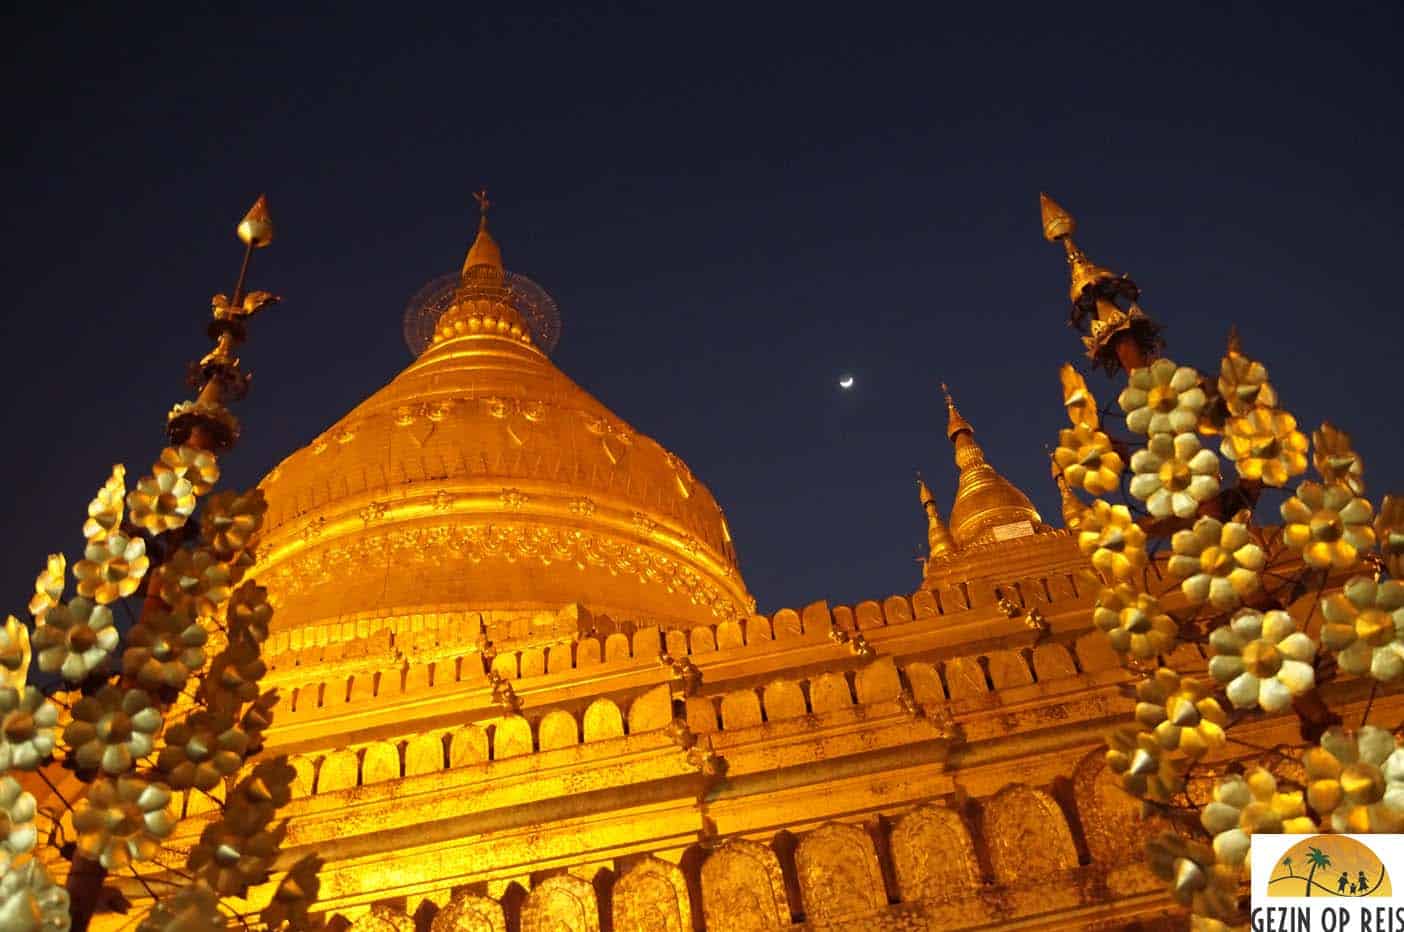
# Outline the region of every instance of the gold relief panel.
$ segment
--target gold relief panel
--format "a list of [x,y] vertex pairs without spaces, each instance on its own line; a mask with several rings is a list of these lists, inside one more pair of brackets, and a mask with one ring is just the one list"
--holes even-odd
[[650,856],[637,863],[626,871],[613,887],[613,921],[615,930],[638,930],[642,932],[690,932],[692,925],[691,907],[685,879],[677,867]]
[[710,932],[769,932],[790,925],[790,915],[781,868],[774,852],[766,846],[752,841],[732,839],[713,852],[701,867],[702,902],[706,929]]
[[904,902],[945,899],[967,893],[980,885],[977,857],[966,827],[956,811],[932,806],[922,806],[908,813],[899,820],[891,835],[891,849],[901,897]]
[[837,823],[829,823],[804,835],[797,847],[795,857],[800,888],[806,914],[812,921],[826,921],[868,913],[883,908],[887,902],[884,882],[871,837],[861,827]]
[[501,905],[496,900],[464,893],[454,896],[447,905],[436,914],[430,926],[430,932],[506,932],[506,925]]
[[[582,530],[533,524],[496,523],[491,525],[453,525],[394,527],[378,533],[360,534],[333,548],[301,552],[259,574],[280,600],[296,597],[327,581],[361,572],[366,564],[386,559],[387,553],[408,572],[414,564],[440,565],[447,559],[466,559],[473,563],[500,558],[511,562],[521,559],[574,563],[579,567],[596,566],[664,585],[668,591],[682,594],[695,605],[709,607],[714,618],[729,619],[742,616],[741,607],[695,570],[676,559],[643,546]],[[302,538],[309,543],[321,535],[323,519],[319,518],[305,527]],[[501,494],[521,504],[520,491],[508,489]]]
[[1005,884],[1033,883],[1060,871],[1076,867],[1078,862],[1075,845],[1066,819],[1057,803],[1044,792],[1017,784],[1006,787],[983,804],[983,837],[988,842],[991,864],[997,882]]
[[523,446],[530,435],[532,427],[545,418],[547,407],[541,400],[509,398],[491,396],[481,399],[484,408],[491,417],[503,421],[510,440],[517,446]]
[[599,932],[598,906],[594,889],[590,883],[570,875],[561,875],[547,879],[533,889],[523,905],[521,916],[521,932]]
[[584,420],[587,431],[600,439],[604,453],[611,463],[617,465],[621,462],[634,442],[633,431],[622,423],[616,423],[605,417],[597,416],[584,411],[580,412]]

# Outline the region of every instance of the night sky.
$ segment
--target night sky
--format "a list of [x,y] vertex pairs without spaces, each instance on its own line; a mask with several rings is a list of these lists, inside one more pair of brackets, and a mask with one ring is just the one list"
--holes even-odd
[[[162,447],[165,411],[184,396],[185,363],[205,352],[209,294],[231,288],[241,251],[232,227],[260,191],[267,191],[280,236],[256,257],[252,283],[286,299],[255,322],[241,357],[257,378],[240,414],[246,439],[224,462],[229,481],[249,485],[409,364],[400,331],[404,303],[425,281],[458,268],[477,219],[470,191],[488,185],[507,267],[531,276],[557,297],[565,322],[556,364],[629,422],[684,457],[727,510],[748,584],[765,612],[822,598],[846,602],[913,590],[926,533],[911,474],[920,467],[948,512],[956,481],[938,384],[948,381],[993,464],[1061,522],[1044,450],[1064,423],[1056,367],[1082,351],[1066,320],[1067,267],[1040,234],[1036,194],[1046,189],[1079,219],[1079,242],[1098,263],[1134,275],[1176,361],[1215,368],[1231,321],[1308,430],[1327,416],[1356,436],[1373,497],[1404,487],[1398,270],[1404,250],[1401,5],[1195,10],[1190,5],[928,4],[920,14],[852,4],[770,10],[670,3],[659,10],[535,10],[519,4],[463,4],[422,15],[412,3],[325,7],[319,14],[289,15],[270,4],[245,12],[143,20],[129,9],[29,4],[26,20],[7,13],[3,367],[9,392],[0,412],[4,609],[21,613],[49,550],[77,551],[86,504],[115,460],[136,480]],[[1090,381],[1105,401],[1118,391],[1100,375]]]

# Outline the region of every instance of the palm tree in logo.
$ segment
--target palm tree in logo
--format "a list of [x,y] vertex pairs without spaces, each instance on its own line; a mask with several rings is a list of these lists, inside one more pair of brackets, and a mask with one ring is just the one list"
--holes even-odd
[[1310,847],[1308,851],[1307,860],[1311,867],[1306,877],[1306,896],[1311,896],[1312,878],[1318,868],[1326,868],[1330,866],[1331,860],[1329,856],[1316,847]]
[[1281,863],[1287,870],[1289,877],[1295,876],[1292,867],[1292,857],[1285,857]]

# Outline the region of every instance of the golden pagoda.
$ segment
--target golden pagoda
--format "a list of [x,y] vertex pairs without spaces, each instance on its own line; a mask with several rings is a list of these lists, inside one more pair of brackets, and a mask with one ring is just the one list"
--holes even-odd
[[[284,859],[315,852],[325,858],[317,909],[337,932],[557,932],[824,929],[1137,929],[1182,927],[1172,900],[1141,858],[1147,824],[1105,767],[1102,733],[1128,713],[1127,672],[1091,619],[1094,590],[1075,575],[1084,562],[1069,531],[1045,524],[1025,494],[993,468],[948,394],[946,411],[957,471],[948,523],[928,483],[918,480],[930,548],[919,585],[846,606],[822,601],[756,614],[720,506],[685,463],[583,390],[549,360],[553,318],[545,292],[505,267],[484,215],[464,266],[416,317],[416,358],[401,374],[267,474],[268,530],[254,575],[276,604],[265,682],[282,693],[264,755],[288,754],[297,774]],[[173,844],[190,844],[212,802],[192,793]]]
[[281,462],[261,483],[270,507],[259,578],[274,592],[279,626],[299,642],[339,643],[377,618],[450,616],[482,618],[482,629],[464,633],[470,643],[555,634],[560,610],[570,605],[637,624],[688,627],[746,615],[755,605],[738,572],[721,509],[681,459],[636,430],[558,370],[536,343],[487,222],[486,209],[449,306],[438,319],[428,345],[414,363],[307,446]]

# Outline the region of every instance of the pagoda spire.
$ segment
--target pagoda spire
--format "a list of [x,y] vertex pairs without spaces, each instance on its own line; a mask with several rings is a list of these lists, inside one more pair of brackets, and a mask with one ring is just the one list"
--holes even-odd
[[502,278],[504,270],[500,247],[490,233],[488,227],[488,213],[493,203],[488,198],[486,189],[481,189],[473,195],[479,206],[480,214],[480,221],[476,236],[466,256],[462,269],[462,274],[465,279],[471,276],[477,278]]
[[918,472],[917,477],[920,502],[927,516],[929,559],[935,559],[948,556],[955,551],[955,546],[947,528],[940,515],[934,496],[922,477]]
[[1072,216],[1046,194],[1040,193],[1040,204],[1043,235],[1049,242],[1062,242],[1071,274],[1070,297],[1073,305],[1069,324],[1081,332],[1088,357],[1113,374],[1119,370],[1148,365],[1161,347],[1160,326],[1138,307],[1139,287],[1129,276],[1121,275],[1093,263],[1071,238],[1077,226]]
[[953,444],[956,464],[960,470],[956,497],[950,512],[950,534],[956,547],[962,549],[978,543],[1035,533],[1041,528],[1042,519],[1026,495],[1000,474],[986,461],[984,452],[976,440],[974,428],[959,412],[948,388],[943,383],[948,415],[947,435]]
[[1075,533],[1079,530],[1083,514],[1087,511],[1086,506],[1076,497],[1065,478],[1059,470],[1055,480],[1060,493],[1060,504],[1065,528],[1069,531]]

